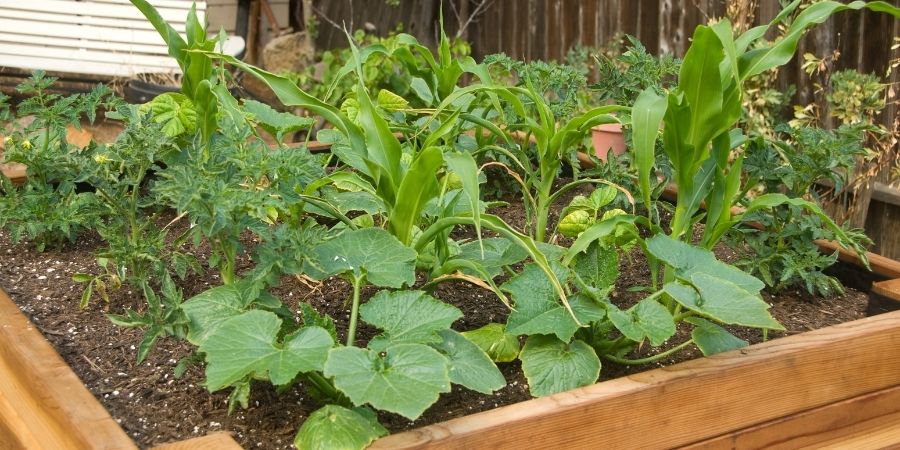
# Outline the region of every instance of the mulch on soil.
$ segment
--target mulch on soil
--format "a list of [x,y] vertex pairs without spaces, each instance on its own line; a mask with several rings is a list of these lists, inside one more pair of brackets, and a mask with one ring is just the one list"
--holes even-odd
[[[75,272],[98,272],[93,253],[103,242],[91,233],[66,248],[39,253],[26,244],[12,245],[8,235],[0,231],[0,286],[10,295],[125,430],[142,447],[204,435],[212,431],[229,430],[244,448],[289,449],[300,423],[320,406],[299,386],[279,394],[267,383],[254,383],[249,409],[227,413],[228,391],[209,393],[203,386],[203,367],[191,366],[181,378],[176,379],[172,372],[179,360],[192,354],[192,346],[174,339],[162,339],[142,365],[135,364],[136,349],[142,338],[142,331],[114,326],[104,315],[142,304],[141,296],[125,288],[112,294],[109,305],[95,299],[84,311],[78,305],[84,285],[71,281]],[[788,330],[780,335],[799,333],[864,317],[867,299],[865,293],[848,289],[846,295],[827,299],[813,297],[803,291],[788,291],[775,295],[764,293],[765,300],[772,304],[772,313]],[[517,363],[499,364],[509,384],[492,395],[484,395],[456,386],[415,422],[386,412],[380,419],[393,433],[529,399],[527,383]],[[273,293],[291,307],[302,301],[335,318],[340,326],[349,318],[350,285],[339,279],[331,279],[315,286],[287,276]],[[504,322],[509,311],[489,292],[459,281],[440,285],[435,296],[462,309],[465,316],[454,325],[459,330],[473,329],[490,322]],[[624,304],[636,301],[641,295],[625,291],[629,286],[646,285],[650,272],[641,258],[623,258],[619,290],[614,297]],[[220,283],[213,270],[205,277],[193,276],[180,283],[187,298]],[[645,370],[651,366],[619,366],[604,361],[601,380]],[[493,211],[516,225],[522,223],[521,207],[510,206]],[[761,342],[760,331],[732,329],[737,335],[752,342]],[[699,356],[699,351],[683,353],[658,364],[668,364]],[[372,336],[375,330],[363,327],[359,332],[362,340]],[[246,255],[240,259],[239,270],[251,267]],[[671,342],[676,343],[685,337],[683,329]],[[204,247],[194,250],[202,262]],[[780,333],[770,333],[771,339]]]

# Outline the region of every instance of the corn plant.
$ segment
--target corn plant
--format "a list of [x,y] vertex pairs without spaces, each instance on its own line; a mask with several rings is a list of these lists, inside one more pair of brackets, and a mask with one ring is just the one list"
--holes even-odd
[[806,8],[793,19],[782,38],[770,43],[763,38],[769,28],[786,20],[798,8],[800,1],[795,1],[786,7],[771,23],[753,28],[735,38],[730,22],[726,19],[708,26],[697,27],[680,71],[677,88],[663,96],[647,89],[639,95],[632,112],[635,151],[642,201],[651,208],[651,175],[654,147],[660,123],[664,124],[662,135],[665,151],[671,160],[679,197],[671,227],[671,236],[683,240],[690,239],[690,228],[701,218],[697,214],[705,200],[705,229],[699,245],[711,249],[730,228],[754,211],[784,204],[799,206],[820,217],[842,243],[852,242],[814,203],[776,193],[765,194],[749,202],[744,213],[733,214],[731,208],[741,201],[741,170],[744,155],[731,156],[732,151],[744,142],[745,138],[736,127],[741,115],[741,104],[744,80],[789,62],[795,51],[799,41],[810,27],[823,22],[835,12],[864,9],[900,16],[900,9],[884,2],[854,2],[846,4],[830,1],[818,2]]

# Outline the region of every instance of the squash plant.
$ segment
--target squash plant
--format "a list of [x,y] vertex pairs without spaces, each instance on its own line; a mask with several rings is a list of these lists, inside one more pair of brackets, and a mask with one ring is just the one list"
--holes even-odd
[[[271,309],[273,299],[263,296],[257,285],[241,283],[214,288],[187,301],[182,307],[189,319],[188,339],[203,353],[206,361],[207,387],[212,391],[234,386],[232,401],[246,403],[252,379],[266,380],[283,389],[300,382],[327,404],[308,418],[298,432],[295,443],[299,448],[331,448],[342,445],[348,448],[362,448],[387,432],[378,422],[371,408],[393,412],[414,420],[454,383],[482,392],[490,393],[504,385],[505,380],[489,357],[477,346],[449,327],[463,315],[457,308],[439,301],[422,291],[402,289],[414,284],[416,252],[382,229],[366,228],[346,231],[314,248],[306,261],[307,273],[319,279],[336,275],[348,278],[353,286],[352,309],[345,345],[340,345],[333,319],[320,315],[308,307],[301,307],[302,323],[295,322],[292,316],[282,317]],[[360,319],[382,331],[364,347],[357,346],[356,331]],[[363,305],[360,301],[360,291],[365,284],[383,288]]]

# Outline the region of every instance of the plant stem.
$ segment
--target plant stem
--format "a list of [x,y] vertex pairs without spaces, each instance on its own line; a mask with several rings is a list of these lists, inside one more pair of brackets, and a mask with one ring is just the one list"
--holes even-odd
[[365,277],[364,275],[358,277],[354,276],[352,280],[353,290],[352,305],[351,314],[346,343],[347,346],[354,346],[357,326],[358,318],[358,312],[360,300],[360,293],[362,284]]
[[330,381],[318,372],[309,372],[305,374],[308,381],[313,385],[321,392],[336,402],[342,403],[346,400],[343,395],[336,389]]
[[535,229],[535,241],[544,242],[546,234],[549,211],[549,197],[542,192],[539,191],[537,201]]
[[638,359],[631,359],[621,358],[610,355],[601,355],[601,357],[608,360],[619,364],[628,365],[639,365],[652,363],[665,358],[684,349],[693,343],[693,339],[689,339],[689,340],[671,349],[661,353],[644,358]]

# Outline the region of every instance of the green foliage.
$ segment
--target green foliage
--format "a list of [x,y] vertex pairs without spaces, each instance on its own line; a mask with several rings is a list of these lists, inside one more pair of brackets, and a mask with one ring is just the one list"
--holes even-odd
[[434,344],[442,341],[438,332],[449,328],[452,323],[462,317],[462,313],[456,308],[438,301],[421,291],[408,291],[389,294],[383,290],[361,307],[361,316],[364,321],[382,330],[382,334],[369,341],[368,348],[379,351],[390,345],[404,343],[419,343]]
[[[422,67],[436,62],[432,56],[425,54],[414,38],[398,29],[381,38],[358,29],[351,37],[358,47],[370,49],[364,57],[361,69],[361,80],[370,92],[388,91],[405,99],[413,99],[415,106],[429,106],[438,100],[430,82],[430,77]],[[350,48],[324,50],[317,58],[321,63],[312,65],[300,72],[282,74],[295,83],[299,88],[315,97],[334,104],[340,104],[343,100],[354,97],[358,74],[351,73],[355,56]],[[454,59],[465,58],[470,52],[470,45],[460,38],[446,41],[447,55]]]
[[[744,137],[732,130],[740,118],[744,80],[784,64],[793,56],[800,39],[811,26],[823,22],[832,14],[843,10],[867,8],[900,17],[900,10],[883,2],[853,2],[847,5],[829,1],[818,2],[802,10],[791,22],[781,39],[771,42],[765,40],[764,35],[768,29],[788,18],[800,3],[796,0],[769,24],[753,28],[735,38],[729,21],[724,20],[710,26],[698,26],[681,68],[677,87],[665,97],[659,97],[640,108],[634,108],[633,113],[645,115],[664,108],[664,129],[662,133],[665,152],[670,158],[679,192],[679,199],[672,224],[672,236],[685,240],[704,199],[708,209],[704,219],[706,227],[700,244],[710,249],[733,224],[730,208],[741,199],[741,167],[744,159],[742,155],[730,158],[731,150],[743,142]],[[635,124],[635,141],[648,142],[659,133],[657,122],[643,121]],[[636,158],[640,174],[649,174],[648,166],[649,158]],[[649,198],[646,181],[640,182],[643,199]],[[822,211],[814,205],[807,205],[817,216]]]
[[266,104],[251,100],[245,100],[243,104],[244,110],[253,116],[253,121],[258,124],[278,142],[281,143],[285,135],[309,128],[313,125],[314,121],[313,119],[302,117],[287,113],[278,112]]
[[[271,151],[260,140],[250,139],[251,129],[245,124],[231,124],[212,144],[213,153],[206,153],[203,146],[187,146],[177,155],[170,158],[166,168],[158,172],[159,178],[152,190],[164,203],[172,207],[180,214],[186,214],[192,225],[189,234],[196,244],[205,237],[214,251],[208,265],[219,269],[220,275],[225,283],[235,282],[236,257],[244,251],[240,238],[242,232],[248,229],[260,236],[272,239],[262,251],[272,248],[273,242],[302,238],[311,227],[302,227],[302,209],[295,205],[302,199],[298,194],[309,184],[323,175],[323,171],[317,160],[305,150],[281,148]],[[279,255],[269,252],[266,264],[271,267],[293,264],[288,259],[296,257],[297,253],[282,253],[285,262],[271,259]],[[275,221],[279,219],[290,225],[288,229],[272,230]],[[262,272],[259,277],[268,275]]]
[[96,224],[97,216],[91,211],[94,198],[90,192],[84,192],[78,183],[82,181],[79,175],[95,163],[85,156],[86,152],[66,140],[68,126],[80,129],[82,118],[93,122],[98,108],[113,107],[117,102],[108,88],[99,86],[88,93],[64,96],[50,92],[55,78],[45,76],[42,71],[36,71],[31,78],[17,86],[16,91],[28,97],[17,105],[15,116],[5,106],[5,98],[1,102],[3,114],[10,123],[4,123],[3,155],[0,163],[19,163],[27,166],[27,180],[23,186],[16,186],[0,175],[0,226],[9,231],[13,243],[27,238],[42,252],[47,246],[58,247],[75,239],[79,232]]
[[723,323],[782,330],[782,326],[772,318],[768,311],[770,305],[760,298],[759,293],[764,286],[761,281],[732,266],[718,261],[712,253],[706,250],[689,245],[660,234],[648,240],[646,244],[648,252],[673,269],[675,280],[666,284],[664,288],[665,292],[684,307],[707,317]]
[[[765,226],[764,230],[737,228],[730,230],[728,238],[732,245],[742,247],[750,251],[749,257],[737,262],[737,265],[760,277],[776,291],[795,285],[802,285],[812,294],[828,296],[844,292],[839,282],[822,272],[836,261],[837,255],[823,255],[814,243],[816,239],[836,240],[844,246],[862,251],[869,242],[860,232],[851,230],[836,231],[815,214],[811,214],[799,207],[783,204],[753,215],[747,218]],[[868,151],[862,147],[866,125],[842,125],[833,131],[802,126],[795,128],[784,125],[775,128],[781,140],[770,141],[762,136],[749,142],[745,167],[749,186],[757,186],[765,192],[784,192],[791,196],[820,198],[814,184],[823,182],[831,185],[835,193],[844,190],[848,174],[853,172],[858,158],[868,157]]]
[[699,317],[691,317],[684,320],[695,326],[692,331],[692,339],[705,356],[748,346],[748,342],[734,336],[723,328],[711,322]]
[[[574,197],[566,208],[564,208],[561,214],[562,218],[556,227],[562,235],[569,237],[575,237],[582,232],[597,222],[600,217],[601,209],[613,202],[619,193],[614,186],[604,185],[594,190],[588,198],[580,195]],[[609,210],[623,213],[621,210]]]
[[675,334],[675,324],[674,319],[666,307],[653,299],[648,298],[639,302],[635,307],[628,311],[622,311],[613,305],[608,306],[609,319],[624,336],[633,341],[640,342],[647,340],[654,346],[660,346]]
[[760,137],[752,140],[748,143],[744,168],[749,179],[747,184],[752,186],[759,183],[766,192],[776,192],[787,189],[786,193],[795,196],[817,196],[818,192],[813,189],[814,184],[823,181],[831,185],[836,192],[843,190],[849,175],[855,170],[857,159],[870,157],[870,153],[863,146],[866,130],[870,128],[865,125],[843,125],[833,130],[827,130],[805,126],[795,127],[784,125],[776,127],[777,137],[771,140]]
[[[64,125],[18,131],[6,144],[44,170],[21,191],[2,180],[1,216],[32,190],[44,204],[67,181],[90,185],[88,214],[102,219],[97,227],[108,246],[97,256],[103,272],[74,276],[86,285],[86,300],[125,282],[140,290],[147,304],[109,317],[115,324],[146,329],[137,353],[141,361],[160,337],[187,338],[205,364],[207,389],[230,389],[229,408],[248,403],[253,382],[266,381],[285,391],[299,385],[325,405],[306,419],[294,441],[298,448],[362,448],[387,432],[378,422],[376,409],[416,419],[454,384],[489,395],[506,383],[495,363],[519,359],[533,396],[543,396],[595,382],[603,360],[624,364],[649,364],[694,345],[707,355],[745,346],[725,325],[781,331],[759,291],[800,279],[812,292],[837,289],[820,269],[834,259],[791,244],[826,236],[861,251],[864,239],[835,225],[807,196],[815,183],[826,179],[839,186],[861,151],[856,144],[865,125],[845,125],[833,132],[796,128],[778,129],[779,142],[735,132],[748,79],[787,62],[804,30],[845,8],[900,13],[886,3],[814,3],[796,16],[778,41],[765,41],[765,31],[791,16],[799,3],[793,3],[773,22],[735,37],[727,20],[698,28],[683,62],[650,56],[636,40],[618,59],[602,59],[600,95],[624,103],[584,110],[584,68],[492,57],[485,66],[455,52],[453,43],[443,32],[435,52],[403,33],[348,51],[328,66],[330,81],[312,96],[293,82],[216,52],[196,14],[188,16],[185,40],[144,0],[132,0],[164,38],[185,73],[181,94],[163,95],[144,107],[121,107],[107,115],[125,122],[126,129],[115,144],[78,150],[59,145],[56,153],[26,152],[64,138]],[[597,177],[557,183],[563,165],[595,125],[616,122],[633,126],[633,170],[623,177],[640,192],[648,217],[636,217],[616,207],[633,198],[625,187]],[[319,159],[303,149],[270,148],[260,140],[258,128],[280,141],[312,122],[253,101],[237,102],[227,89],[228,74],[214,63],[223,61],[263,80],[284,104],[303,108],[332,125],[316,137],[333,144],[332,155]],[[349,321],[345,327],[306,303],[290,305],[266,292],[284,276],[342,277],[352,284]],[[492,291],[511,310],[505,322],[465,331],[452,329],[463,313],[429,294],[438,282],[462,279]],[[481,193],[483,159],[520,184],[528,220],[524,234],[490,213]],[[620,259],[639,247],[650,264],[651,282],[646,296],[627,307],[616,302]],[[202,267],[180,249],[188,240],[211,247],[210,267],[218,268],[222,283],[185,301],[174,280]],[[750,274],[717,259],[709,248],[748,220],[762,222],[768,229],[742,238],[756,253]],[[25,108],[42,113],[53,124],[80,117],[79,101],[88,114],[107,95],[98,90],[77,101],[39,94]],[[680,192],[670,236],[663,233],[654,213],[659,171],[669,164]],[[556,227],[548,226],[551,205],[569,190],[583,184],[602,185],[589,195],[574,197]],[[248,239],[255,241],[253,268],[238,274],[237,261]],[[568,249],[546,242],[548,229],[575,238]],[[190,225],[182,235],[167,240],[168,228],[184,218]],[[456,226],[474,227],[475,238],[457,242],[453,232]],[[158,212],[168,205],[179,217],[162,228]],[[691,334],[661,352],[678,330]],[[706,224],[697,246],[693,245],[695,223]],[[766,193],[744,199],[754,185],[762,185]],[[71,165],[54,173],[53,158]],[[362,322],[374,332],[357,337]],[[509,75],[516,80],[503,84],[494,77]],[[334,155],[337,168],[323,169]],[[495,234],[482,239],[482,228]]]
[[515,360],[518,356],[520,348],[518,339],[515,334],[507,333],[505,324],[490,323],[478,329],[463,332],[462,335],[479,347],[495,362],[509,362]]
[[[515,310],[510,313],[507,323],[507,332],[513,334],[555,334],[560,340],[569,341],[581,324],[601,319],[605,314],[604,309],[591,299],[579,295],[569,299],[569,304],[574,314],[570,314],[564,306],[560,304],[553,288],[545,274],[536,265],[527,265],[523,271],[504,284],[501,288],[511,294]],[[568,278],[564,268],[557,267],[557,278],[563,280]]]
[[598,71],[598,81],[589,87],[597,92],[598,100],[605,101],[610,100],[619,105],[632,106],[641,92],[647,89],[653,90],[656,94],[661,95],[667,90],[675,86],[675,81],[679,71],[681,61],[671,55],[654,56],[648,52],[641,42],[632,36],[626,36],[628,43],[624,52],[614,57],[602,54],[595,55]]
[[300,450],[362,449],[366,447],[378,438],[388,434],[387,430],[377,422],[377,418],[368,410],[364,408],[349,409],[336,405],[327,405],[312,413],[304,422],[300,428],[293,444]]
[[568,390],[595,382],[600,373],[601,363],[593,348],[579,340],[569,343],[561,341],[552,336],[534,335],[527,339],[520,355],[523,371],[527,377],[531,393],[536,396],[544,396]]
[[492,358],[479,346],[470,341],[468,337],[451,329],[443,329],[439,333],[443,341],[432,346],[446,356],[450,363],[450,370],[449,374],[451,382],[481,393],[490,394],[506,385],[506,380],[493,362]]
[[[503,109],[495,112],[507,116],[509,131],[521,132],[525,137],[525,146],[512,145],[508,138],[496,145],[485,145],[486,149],[491,149],[510,161],[509,169],[520,173],[517,178],[522,187],[529,228],[536,241],[546,241],[550,204],[566,191],[581,184],[601,182],[594,179],[580,179],[556,188],[555,184],[564,160],[572,154],[571,150],[579,144],[595,125],[619,122],[613,114],[628,109],[613,105],[599,107],[557,119],[553,104],[529,77],[525,77],[523,86],[504,87],[491,83],[487,91],[503,100]],[[497,108],[500,104],[494,103],[492,107]],[[507,63],[501,60],[494,64]]]
[[844,124],[871,123],[876,113],[885,107],[884,92],[885,87],[875,74],[864,74],[852,69],[839,71],[832,74],[830,78],[831,88],[826,98],[830,106],[830,113]]
[[284,385],[293,380],[299,372],[322,371],[329,350],[334,344],[328,332],[323,328],[312,326],[305,327],[296,332],[286,336],[279,343],[278,334],[283,322],[275,314],[267,311],[254,310],[228,319],[218,326],[199,347],[199,351],[206,353],[206,383],[209,390],[214,391],[232,384],[246,377],[267,377],[274,385]]
[[572,116],[579,108],[579,95],[586,85],[586,74],[568,65],[542,61],[538,60],[526,62],[513,59],[503,53],[486,56],[483,63],[491,67],[494,77],[498,79],[512,79],[515,85],[528,88],[540,94],[551,110],[554,117],[558,120]]
[[336,237],[317,246],[307,263],[306,272],[319,279],[339,274],[345,274],[354,279],[364,279],[373,284],[379,286],[399,288],[411,284],[415,281],[414,264],[416,253],[404,246],[395,238],[383,230],[375,228],[369,228],[345,232]]
[[447,359],[436,350],[421,344],[396,344],[386,348],[381,352],[355,347],[339,347],[331,350],[325,368],[325,375],[334,379],[335,386],[347,395],[355,405],[369,404],[376,408],[397,413],[411,420],[417,418],[425,409],[436,401],[440,393],[450,392],[450,381]]

